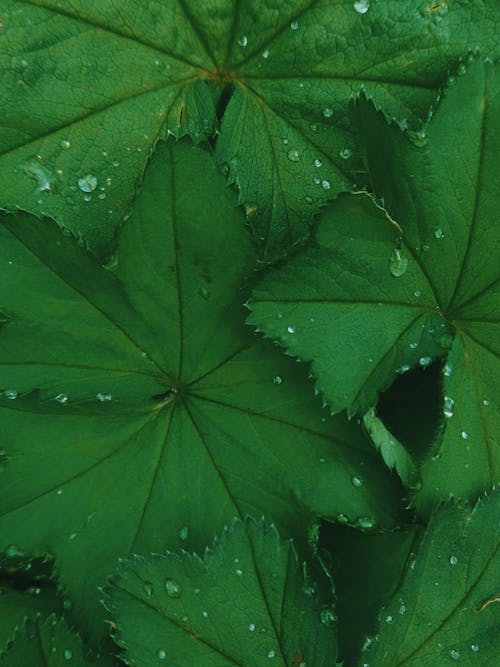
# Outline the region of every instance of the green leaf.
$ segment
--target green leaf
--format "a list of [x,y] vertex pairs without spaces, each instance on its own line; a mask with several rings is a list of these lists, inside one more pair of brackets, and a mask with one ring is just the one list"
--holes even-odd
[[[416,128],[435,99],[440,84],[468,50],[479,49],[486,55],[497,57],[500,10],[496,0],[457,0],[450,2],[386,0],[326,2],[318,0],[218,2],[180,0],[161,2],[74,0],[62,5],[55,0],[1,0],[2,34],[1,87],[3,121],[0,133],[0,199],[8,206],[51,215],[73,231],[83,233],[95,248],[103,249],[128,208],[155,140],[170,132],[178,136],[188,132],[197,142],[214,133],[216,94],[204,82],[234,91],[222,120],[216,154],[240,189],[241,200],[255,216],[255,229],[269,255],[283,250],[284,245],[306,237],[310,218],[328,198],[347,188],[361,175],[360,150],[349,120],[349,100],[363,88],[387,116]],[[96,186],[91,192],[83,192],[77,183],[88,175]]]
[[[386,604],[400,584],[406,561],[414,546],[417,539],[417,530],[415,526],[402,531],[365,534],[345,526],[323,524],[321,531],[321,545],[323,550],[327,549],[331,554],[332,571],[335,588],[338,626],[339,655],[346,667],[350,667],[355,664],[367,637],[376,631],[378,616],[382,604]],[[366,646],[372,641],[367,639]]]
[[42,587],[38,588],[34,588],[29,592],[20,591],[2,586],[0,590],[0,652],[4,650],[9,642],[13,640],[16,630],[22,627],[26,618],[34,618],[40,615],[46,617],[54,612],[60,612],[62,607],[61,602],[55,595],[55,590]]
[[498,653],[498,629],[500,622],[498,574],[500,568],[498,518],[500,507],[498,490],[479,501],[473,509],[450,504],[439,510],[431,520],[415,559],[410,561],[403,583],[381,614],[379,633],[374,639],[370,653],[364,655],[358,664],[373,667],[423,667],[430,664],[437,665],[459,664],[465,667],[494,664]]
[[355,525],[392,527],[399,519],[400,486],[381,463],[359,427],[340,416],[330,419],[309,390],[306,369],[251,335],[244,325],[241,283],[254,266],[255,254],[234,199],[208,153],[183,143],[160,145],[149,167],[133,213],[121,231],[117,251],[105,268],[53,223],[23,214],[4,216],[0,228],[0,265],[4,268],[0,301],[11,320],[0,332],[0,417],[6,458],[0,491],[0,532],[3,541],[29,553],[48,551],[56,554],[56,566],[84,632],[98,638],[103,628],[96,606],[96,588],[115,567],[117,557],[172,548],[202,549],[216,532],[234,517],[267,514],[285,534],[305,543],[308,525],[321,515],[333,520],[342,512]]
[[376,448],[380,451],[382,457],[389,469],[395,469],[401,480],[405,486],[411,489],[419,488],[421,484],[419,473],[416,464],[411,456],[400,441],[392,435],[382,422],[376,415],[375,409],[371,408],[363,417],[363,424]]
[[222,667],[232,665],[259,666],[267,663],[282,667],[303,664],[325,667],[334,664],[336,655],[335,616],[332,607],[321,608],[317,594],[304,578],[304,572],[291,542],[280,543],[276,530],[263,522],[246,521],[234,523],[202,558],[185,552],[180,556],[169,553],[149,561],[138,559],[121,564],[119,576],[112,579],[110,609],[116,618],[120,644],[127,648],[128,655],[137,667],[159,665]]
[[26,619],[23,629],[18,632],[14,642],[0,657],[2,667],[18,667],[22,666],[37,667],[65,667],[69,664],[73,667],[87,667],[91,664],[101,667],[111,667],[114,663],[111,658],[106,656],[91,660],[84,654],[82,643],[78,635],[68,627],[64,619],[57,619],[54,614],[43,620],[39,618],[34,620]]
[[389,213],[375,205],[363,195],[340,198],[323,216],[314,245],[262,279],[255,291],[249,321],[279,341],[289,353],[311,363],[320,390],[333,410],[364,411],[375,404],[380,391],[387,387],[396,375],[419,363],[425,367],[433,358],[444,356],[450,347],[445,367],[443,408],[444,434],[440,447],[423,467],[423,488],[417,497],[422,511],[427,513],[438,498],[473,497],[499,481],[500,386],[499,341],[499,264],[498,183],[486,181],[486,174],[494,172],[499,149],[500,117],[498,90],[499,68],[478,61],[470,66],[470,71],[450,84],[419,148],[409,142],[397,128],[389,125],[365,103],[361,113],[376,193],[383,197]]

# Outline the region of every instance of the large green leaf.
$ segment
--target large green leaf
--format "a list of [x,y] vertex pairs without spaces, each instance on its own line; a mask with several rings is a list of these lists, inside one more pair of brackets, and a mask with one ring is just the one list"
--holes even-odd
[[327,198],[349,187],[359,177],[359,148],[351,129],[348,111],[350,98],[362,88],[387,115],[413,127],[424,117],[446,75],[469,49],[479,49],[493,57],[497,55],[500,8],[496,0],[452,0],[445,2],[398,0],[295,0],[291,1],[173,0],[164,3],[133,0],[0,0],[2,44],[0,91],[2,122],[0,130],[0,199],[3,205],[48,213],[73,230],[82,234],[101,249],[128,207],[152,146],[169,131],[179,136],[187,132],[197,141],[214,132],[215,105],[220,93],[204,82],[235,88],[222,121],[216,154],[240,189],[242,201],[255,216],[257,233],[270,253],[307,235],[307,220]]
[[471,497],[494,485],[500,479],[500,365],[499,361],[500,343],[500,228],[498,214],[498,183],[486,176],[495,173],[500,146],[499,68],[478,62],[470,66],[470,71],[451,83],[420,147],[410,144],[398,128],[389,125],[366,104],[362,114],[376,193],[381,195],[391,216],[364,195],[342,197],[325,213],[317,232],[314,245],[262,279],[255,291],[249,321],[279,341],[290,353],[312,363],[318,386],[333,410],[364,411],[376,402],[379,391],[388,386],[397,374],[417,364],[428,365],[433,357],[448,354],[444,368],[443,435],[423,469],[423,489],[417,496],[422,510],[427,511],[437,497]]
[[236,666],[259,667],[264,664],[288,667],[303,665],[326,667],[334,664],[336,656],[335,614],[331,606],[321,607],[321,597],[304,578],[304,573],[291,542],[280,544],[277,532],[273,527],[247,520],[243,523],[235,522],[202,558],[185,552],[180,556],[169,553],[150,561],[137,559],[120,565],[119,576],[112,579],[110,609],[116,620],[119,644],[127,648],[127,654],[137,667],[151,667],[155,665],[222,667]]
[[39,618],[26,620],[22,627],[18,632],[15,640],[5,652],[0,655],[0,661],[3,667],[66,667],[70,665],[74,667],[88,667],[92,665],[99,667],[110,667],[115,663],[110,657],[106,656],[89,659],[85,653],[79,636],[69,628],[64,619],[57,619],[54,614],[43,620]]
[[381,613],[378,635],[364,646],[371,651],[363,656],[359,663],[365,667],[425,667],[432,665],[460,664],[464,666],[493,665],[498,659],[500,616],[498,576],[500,570],[499,547],[499,525],[500,495],[497,491],[479,501],[473,509],[451,504],[441,509],[432,519],[415,558],[410,561],[402,585]]
[[113,570],[118,556],[182,547],[200,550],[232,517],[264,513],[277,522],[285,534],[305,543],[308,524],[319,515],[333,519],[345,513],[352,524],[392,526],[398,520],[400,488],[380,462],[359,427],[340,417],[331,420],[308,389],[307,370],[252,336],[244,323],[240,284],[256,259],[234,198],[208,153],[182,142],[174,146],[162,143],[151,164],[133,214],[121,230],[118,249],[107,268],[100,267],[87,252],[50,222],[23,214],[3,216],[0,228],[0,260],[4,277],[0,285],[0,303],[10,319],[0,332],[0,419],[5,459],[0,492],[0,532],[3,544],[15,545],[26,552],[54,551],[59,571],[85,632],[100,633],[96,587]]

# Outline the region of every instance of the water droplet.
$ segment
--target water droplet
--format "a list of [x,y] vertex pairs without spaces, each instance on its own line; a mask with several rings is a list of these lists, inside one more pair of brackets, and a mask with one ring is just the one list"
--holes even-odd
[[204,618],[208,618],[208,612],[204,610],[203,612],[202,610],[202,615]]
[[479,646],[476,644],[472,644],[471,647],[470,647],[473,652],[478,652],[479,650]]
[[314,162],[314,166],[318,168],[322,166],[322,161],[319,159],[315,159]]
[[361,528],[367,530],[372,529],[375,525],[375,520],[369,517],[360,517],[357,521],[357,525]]
[[242,576],[243,573],[241,569],[237,568],[235,571],[235,574],[238,576]]
[[338,514],[336,518],[336,521],[341,524],[345,524],[349,522],[349,519],[347,515],[343,514]]
[[112,399],[112,395],[109,393],[98,393],[97,395],[96,393],[96,398],[101,402],[105,402],[113,400]]
[[69,149],[71,144],[69,140],[62,140],[60,144],[63,149]]
[[270,659],[274,658],[276,654],[275,651],[271,649],[271,650],[268,651],[267,656]]
[[199,288],[199,293],[202,298],[206,301],[209,301],[211,297],[211,292],[204,287],[203,286]]
[[248,627],[248,628],[250,632],[254,632],[256,628],[255,624],[251,623]]
[[102,193],[99,193],[98,197],[100,200],[104,200],[106,198],[106,194],[104,192],[100,192]]
[[329,118],[332,117],[333,113],[333,108],[329,107],[327,107],[323,109],[323,115],[325,118]]
[[267,49],[263,51],[262,56],[265,60],[266,59],[269,57],[270,51]]
[[347,148],[342,149],[339,154],[341,158],[345,160],[349,159],[352,155],[352,150],[346,147]]
[[23,165],[23,171],[32,179],[36,181],[37,185],[36,191],[38,193],[51,191],[55,181],[55,178],[52,171],[40,162],[41,156],[37,155],[36,158],[31,160]]
[[305,198],[306,203],[311,204],[312,204],[314,200],[313,199],[313,198],[308,195]]
[[296,20],[291,22],[290,27],[293,30],[297,30],[299,26],[298,25],[298,20],[297,22]]
[[467,432],[466,431],[462,431],[461,434],[461,438],[465,440],[469,437]]
[[442,229],[441,228],[437,228],[434,233],[434,235],[436,239],[440,239],[444,237],[444,233]]
[[351,481],[354,487],[359,488],[363,486],[363,482],[360,477],[356,476],[353,476]]
[[299,161],[301,159],[301,155],[299,151],[295,149],[292,149],[288,151],[287,156],[290,161],[295,162]]
[[61,404],[66,404],[68,400],[68,396],[62,393],[61,393],[57,395],[54,400]]
[[294,334],[296,330],[296,329],[295,325],[288,325],[287,330],[288,333],[290,334]]
[[282,137],[282,142],[284,145],[288,145],[289,142],[288,138],[284,137],[283,139]]
[[312,586],[306,586],[304,589],[304,594],[310,597],[314,596],[316,591],[315,592],[315,588]]
[[454,660],[459,660],[460,658],[460,653],[458,650],[454,649],[450,651],[450,657]]
[[454,401],[451,397],[445,396],[444,398],[444,402],[443,413],[445,417],[450,418],[453,416],[453,412],[454,406],[455,405]]
[[369,0],[357,0],[353,5],[356,12],[360,14],[365,14],[369,9]]
[[418,345],[418,343],[416,342],[411,342],[409,345],[410,349],[416,349]]
[[65,649],[63,653],[65,661],[66,660],[71,660],[73,655],[71,650],[67,649]]
[[60,496],[61,494],[62,496],[63,491],[62,489],[58,489],[56,492],[56,494]]
[[399,277],[403,275],[406,271],[408,267],[408,259],[404,251],[399,248],[395,248],[392,253],[389,262],[390,273],[395,277]]
[[143,587],[144,593],[145,593],[147,597],[151,597],[153,594],[153,586],[151,582],[144,582]]
[[432,361],[432,358],[429,356],[422,356],[419,360],[419,364],[424,368],[430,365]]
[[180,597],[182,590],[181,586],[174,580],[170,578],[165,578],[165,588],[168,595],[172,598],[176,598]]
[[421,296],[421,292],[420,290],[416,290],[414,293],[414,295],[417,299],[418,298]]
[[409,371],[411,367],[409,364],[403,364],[402,366],[398,368],[396,372],[399,374],[403,374]]
[[318,130],[318,125],[314,123],[311,123],[310,125],[310,129],[315,132]]
[[400,615],[404,615],[406,613],[407,609],[406,604],[405,606],[404,602],[401,602],[400,604],[399,613]]
[[91,200],[92,199],[90,194],[86,194],[83,196],[83,200],[86,202],[90,202]]
[[248,43],[248,39],[246,35],[242,35],[238,40],[238,44],[243,47],[246,47]]
[[5,551],[5,555],[10,558],[23,557],[25,555],[23,551],[19,549],[16,545],[10,544],[12,545],[7,546],[7,547]]
[[458,557],[454,555],[451,555],[449,559],[450,564],[453,566],[457,565],[458,561]]
[[448,363],[444,366],[443,370],[443,374],[447,377],[450,377],[452,373],[453,369],[453,368],[452,364]]
[[331,627],[335,625],[337,618],[333,610],[329,608],[321,610],[320,615],[320,619],[322,624],[326,626]]
[[322,180],[321,184],[323,188],[323,189],[328,190],[332,187],[331,186],[330,181],[329,181],[325,179],[323,180]]
[[3,392],[5,397],[10,400],[14,400],[17,398],[18,394],[16,390],[14,389],[7,389]]
[[160,660],[164,660],[167,658],[167,654],[165,650],[163,649],[159,649],[157,653],[157,655]]
[[187,540],[188,536],[188,528],[189,527],[185,526],[181,528],[178,533],[179,538],[183,541]]
[[386,616],[385,622],[389,624],[391,624],[393,621],[393,616],[391,615],[387,615],[389,616]]
[[418,147],[423,147],[428,143],[428,139],[425,128],[412,132],[408,133],[413,143]]
[[87,174],[87,175],[83,177],[78,179],[78,186],[83,192],[87,193],[91,192],[95,190],[97,186],[97,178],[91,174]]
[[482,402],[484,406],[489,406],[489,401],[488,399],[484,399]]
[[274,384],[280,385],[282,383],[282,379],[281,376],[277,375],[278,376],[274,376],[272,381],[273,381]]
[[321,179],[319,177],[315,177],[314,176],[313,181],[315,185],[319,185],[321,183]]

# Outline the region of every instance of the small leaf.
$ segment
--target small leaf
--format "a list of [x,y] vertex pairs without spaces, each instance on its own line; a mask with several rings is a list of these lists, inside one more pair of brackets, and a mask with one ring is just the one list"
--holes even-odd
[[0,658],[2,667],[65,667],[87,667],[92,664],[98,667],[110,667],[114,664],[111,658],[106,656],[90,660],[84,654],[83,646],[79,636],[69,628],[64,619],[57,619],[54,614],[44,620],[40,618],[26,620],[22,629],[18,631],[15,641]]
[[369,652],[360,659],[359,666],[367,664],[373,667],[423,667],[429,665],[450,665],[457,664],[467,666],[494,664],[498,653],[498,629],[500,621],[500,601],[498,585],[500,562],[498,552],[499,543],[498,518],[500,507],[500,495],[498,489],[480,500],[473,509],[450,504],[440,509],[432,519],[415,558],[410,560],[403,583],[380,615],[379,632]]
[[110,609],[116,619],[119,636],[118,643],[126,648],[129,657],[137,667],[162,665],[219,667],[233,665],[256,667],[266,665],[282,667],[301,664],[328,667],[334,663],[336,654],[335,616],[332,608],[321,606],[321,597],[305,581],[303,571],[291,542],[280,543],[276,530],[263,522],[246,521],[234,523],[202,558],[184,552],[181,557],[168,553],[151,561],[133,560],[122,564],[119,575],[110,581]]

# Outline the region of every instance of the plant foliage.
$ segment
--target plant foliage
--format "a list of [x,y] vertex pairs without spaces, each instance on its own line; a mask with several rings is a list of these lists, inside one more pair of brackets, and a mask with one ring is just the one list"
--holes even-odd
[[[0,665],[81,665],[192,666],[377,667],[493,664],[499,649],[498,483],[500,475],[500,240],[498,158],[500,151],[500,6],[496,0],[296,0],[110,1],[0,0]],[[397,408],[389,403],[399,390],[405,395]],[[417,405],[424,381],[429,399]]]

